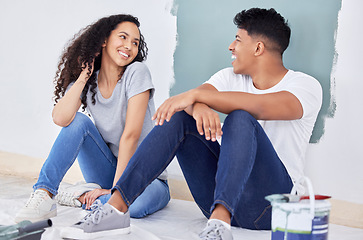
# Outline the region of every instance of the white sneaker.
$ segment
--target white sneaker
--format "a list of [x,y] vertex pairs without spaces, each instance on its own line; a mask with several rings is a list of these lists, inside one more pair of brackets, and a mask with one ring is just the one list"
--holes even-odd
[[207,240],[233,240],[233,237],[230,229],[226,228],[219,220],[216,220],[212,219],[208,221],[207,225],[204,229],[199,235],[200,239]]
[[30,197],[26,204],[18,213],[15,218],[15,222],[19,223],[20,222],[26,220],[28,220],[32,222],[35,222],[47,219],[53,217],[57,216],[57,211],[56,204],[55,200],[50,197],[49,197],[48,193],[40,189],[39,189],[32,193],[31,193]]
[[96,189],[101,189],[101,186],[95,183],[91,183],[79,182],[74,185],[66,183],[61,183],[59,189],[58,193],[55,198],[58,204],[73,207],[82,207],[82,204],[78,199],[80,196],[89,191]]

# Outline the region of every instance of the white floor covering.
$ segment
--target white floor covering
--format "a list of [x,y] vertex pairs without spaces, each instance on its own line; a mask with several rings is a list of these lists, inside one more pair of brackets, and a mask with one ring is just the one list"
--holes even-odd
[[[100,238],[103,239],[119,239],[132,240],[141,239],[154,240],[198,239],[197,234],[205,227],[206,220],[195,203],[188,201],[172,199],[166,208],[157,212],[150,216],[140,219],[131,219],[131,233],[127,235]],[[28,198],[34,181],[17,177],[0,175],[0,225],[9,225],[14,224],[14,217],[16,212],[24,205]],[[42,239],[51,240],[61,239],[59,234],[62,227],[68,226],[77,221],[87,212],[83,210],[68,207],[58,206],[58,216],[52,219],[53,223],[53,227],[47,229],[42,235]],[[329,224],[329,240],[363,240],[363,229],[351,228],[333,224]],[[235,240],[268,240],[272,237],[270,231],[253,231],[245,229],[232,227],[232,232]]]

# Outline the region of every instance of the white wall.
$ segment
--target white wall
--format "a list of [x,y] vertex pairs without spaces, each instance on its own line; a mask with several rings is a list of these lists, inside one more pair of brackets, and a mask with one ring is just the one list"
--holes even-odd
[[[156,88],[156,104],[159,105],[168,95],[170,85],[173,81],[173,55],[176,42],[176,17],[171,15],[172,0],[145,0],[133,1],[107,0],[102,1],[92,0],[64,1],[48,0],[0,0],[0,33],[0,151],[13,152],[41,158],[46,157],[59,130],[52,122],[51,118],[53,86],[52,82],[59,56],[64,45],[79,29],[106,15],[127,12],[139,17],[142,31],[150,49],[147,63],[150,68]],[[332,93],[336,100],[337,108],[334,118],[326,119],[325,134],[319,143],[310,145],[307,157],[307,174],[312,180],[317,193],[331,195],[335,198],[359,203],[363,203],[363,154],[361,150],[363,131],[361,120],[363,116],[363,97],[358,91],[363,88],[362,67],[363,45],[363,33],[361,25],[363,16],[360,12],[363,7],[363,2],[359,0],[343,0],[341,11],[339,15],[336,48],[338,56],[332,76]]]
[[363,203],[363,128],[362,124],[363,112],[363,97],[362,93],[363,85],[363,79],[362,75],[363,63],[362,59],[363,53],[363,30],[361,26],[363,22],[363,16],[361,12],[363,8],[363,2],[360,0],[343,0],[341,9],[338,20],[338,28],[336,42],[336,50],[338,54],[335,70],[332,74],[332,95],[335,97],[337,106],[335,116],[326,120],[324,135],[318,144],[310,145],[307,157],[307,175],[313,180],[313,184],[317,192],[323,194],[328,194],[338,199],[359,203]]
[[101,18],[112,14],[129,13],[139,18],[141,25],[141,29],[149,48],[147,63],[152,74],[154,84],[156,89],[155,102],[158,107],[168,96],[170,84],[174,81],[173,64],[173,56],[176,44],[176,17],[170,13],[173,4],[173,0],[134,0],[130,1],[110,0],[61,0],[0,0],[0,7],[1,11],[0,19],[0,151],[14,152],[31,156],[45,158],[49,151],[60,129],[52,123],[51,112],[53,105],[52,99],[54,88],[53,82],[59,58],[64,47],[70,38],[82,28]]

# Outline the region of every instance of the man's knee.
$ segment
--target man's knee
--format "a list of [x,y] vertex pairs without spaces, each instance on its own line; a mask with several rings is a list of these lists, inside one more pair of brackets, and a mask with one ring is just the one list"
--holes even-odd
[[224,122],[224,126],[234,125],[239,126],[241,126],[241,124],[254,124],[257,122],[256,120],[251,114],[246,111],[242,110],[236,110],[229,113]]
[[184,121],[188,118],[190,118],[190,115],[188,114],[184,111],[178,111],[180,112],[176,112],[172,117],[170,121],[179,121],[183,122]]
[[192,117],[184,111],[179,111],[181,112],[176,112],[171,118],[169,122],[164,122],[165,125],[169,127],[177,129],[179,127],[183,126],[188,123],[190,122],[188,121],[193,121],[195,122],[194,118]]

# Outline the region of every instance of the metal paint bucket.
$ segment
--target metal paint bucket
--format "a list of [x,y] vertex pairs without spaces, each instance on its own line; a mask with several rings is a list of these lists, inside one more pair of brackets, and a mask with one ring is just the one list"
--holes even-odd
[[303,200],[296,202],[281,202],[272,197],[272,195],[266,197],[267,200],[271,201],[272,209],[272,219],[271,226],[272,230],[271,239],[274,240],[328,240],[328,227],[331,204],[326,200],[315,200],[315,199],[311,183],[309,179],[305,178],[309,191],[309,200]]

